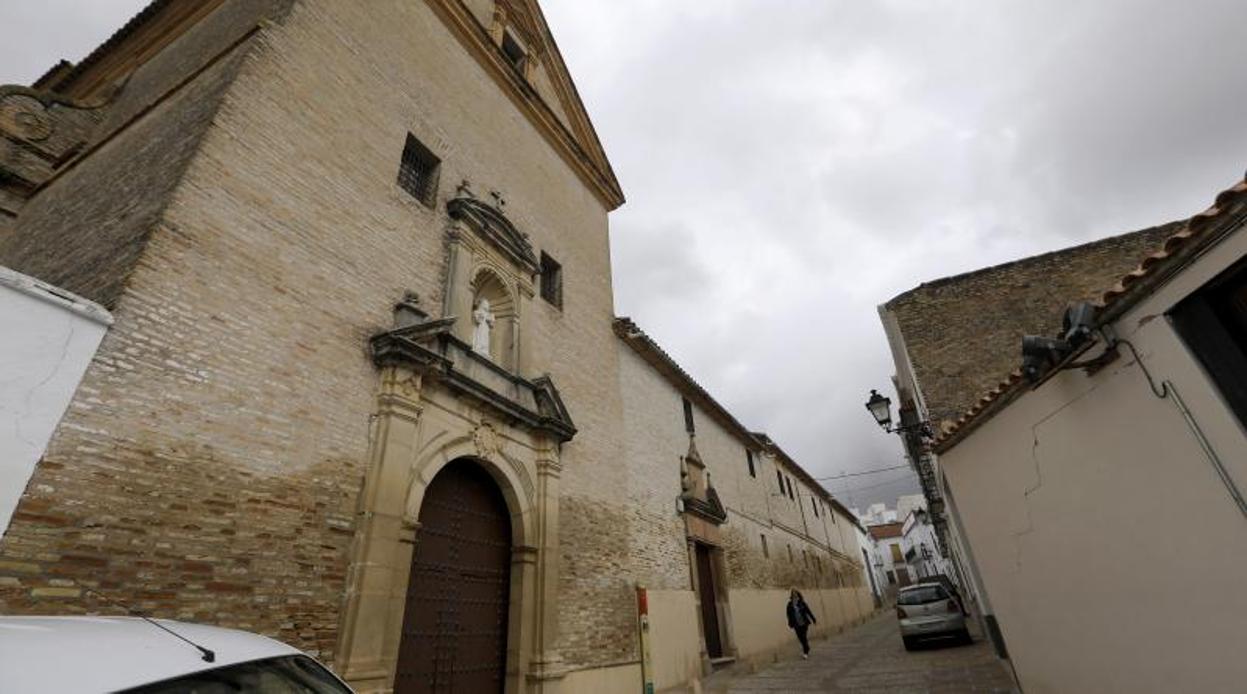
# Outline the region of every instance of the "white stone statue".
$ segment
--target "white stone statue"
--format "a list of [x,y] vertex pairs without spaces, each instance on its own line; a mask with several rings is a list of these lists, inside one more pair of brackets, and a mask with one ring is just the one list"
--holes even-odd
[[472,345],[472,350],[486,357],[490,357],[491,332],[495,322],[495,317],[491,310],[489,300],[481,297],[473,311],[472,316],[474,327]]

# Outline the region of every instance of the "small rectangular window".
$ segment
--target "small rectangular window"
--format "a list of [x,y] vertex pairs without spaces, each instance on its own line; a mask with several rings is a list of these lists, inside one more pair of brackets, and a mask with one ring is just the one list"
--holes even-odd
[[817,517],[819,516],[819,510],[817,500],[811,497],[811,503],[813,510],[814,515]]
[[510,31],[505,31],[503,37],[501,47],[503,53],[514,68],[522,75],[524,74],[528,57],[526,49]]
[[763,554],[765,558],[769,558],[769,550],[767,540],[765,534],[761,534],[761,545]]
[[693,410],[691,402],[686,398],[682,398],[682,402],[686,433],[693,434],[695,433],[695,426],[693,416]]
[[781,494],[779,495],[784,496],[785,494],[784,476],[781,470],[777,468],[776,471],[779,487]]
[[795,564],[794,554],[792,550],[791,544],[787,544],[787,549],[790,562],[791,563]]
[[747,461],[749,473],[751,477],[756,478],[756,473],[753,453],[748,448],[746,451]]
[[559,309],[563,309],[563,282],[561,265],[546,253],[542,252],[540,258],[540,292],[543,300]]
[[793,488],[790,476],[787,480],[788,495],[790,499],[795,500],[795,496]]
[[397,182],[400,186],[424,205],[431,207],[435,205],[438,180],[440,169],[440,159],[410,133],[408,133],[400,164]]

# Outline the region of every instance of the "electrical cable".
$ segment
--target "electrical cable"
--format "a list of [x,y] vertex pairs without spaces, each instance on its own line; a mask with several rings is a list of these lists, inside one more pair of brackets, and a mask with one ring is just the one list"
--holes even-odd
[[900,465],[842,474],[834,476],[818,477],[813,478],[819,481],[830,481],[845,478],[872,474],[911,467],[907,464]]

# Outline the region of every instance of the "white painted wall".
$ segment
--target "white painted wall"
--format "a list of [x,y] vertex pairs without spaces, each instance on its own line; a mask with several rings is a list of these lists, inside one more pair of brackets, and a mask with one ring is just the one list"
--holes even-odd
[[[1189,421],[1172,397],[1156,398],[1138,361],[1124,346],[1120,358],[1092,376],[1077,370],[1060,372],[992,417],[939,458],[949,487],[955,493],[959,518],[1003,631],[1019,681],[1026,692],[1096,692],[1243,691],[1247,676],[1247,632],[1242,628],[1247,602],[1241,579],[1247,571],[1247,519],[1240,513],[1197,434],[1196,425],[1239,489],[1247,489],[1247,434],[1164,316],[1172,306],[1247,254],[1247,230],[1240,228],[1115,322],[1116,334],[1131,341],[1154,379],[1170,383],[1190,410]],[[1200,509],[1198,541],[1191,540],[1190,512]]]
[[[910,568],[910,575],[914,580],[935,575],[944,575],[956,580],[947,559],[940,555],[938,541],[934,527],[925,513],[911,511],[907,517],[904,525],[902,543],[904,553],[908,558],[911,548],[914,552],[914,558],[908,561]],[[922,548],[925,544],[928,556],[924,558]]]
[[99,305],[7,268],[0,267],[0,369],[0,536],[6,530],[21,495],[112,320],[111,315]]

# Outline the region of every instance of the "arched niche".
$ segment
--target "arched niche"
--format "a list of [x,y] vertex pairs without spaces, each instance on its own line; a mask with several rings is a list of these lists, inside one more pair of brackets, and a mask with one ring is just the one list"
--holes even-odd
[[452,331],[457,338],[470,345],[474,343],[476,321],[473,314],[482,298],[488,299],[496,327],[490,335],[489,359],[492,363],[514,374],[523,374],[528,368],[523,325],[529,304],[533,298],[538,262],[526,235],[519,231],[499,208],[471,197],[466,193],[448,203],[450,223],[447,234],[448,261],[446,270],[443,315],[454,320]]
[[510,371],[516,370],[518,322],[519,314],[515,294],[501,274],[494,268],[483,266],[476,269],[469,284],[471,300],[473,340],[474,345],[478,320],[486,316],[484,309],[487,301],[488,310],[487,314],[492,323],[489,333],[487,356],[496,364]]

